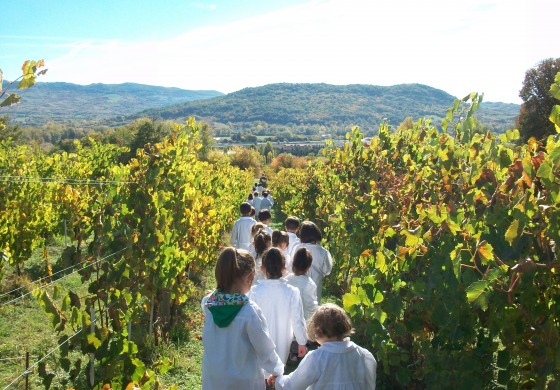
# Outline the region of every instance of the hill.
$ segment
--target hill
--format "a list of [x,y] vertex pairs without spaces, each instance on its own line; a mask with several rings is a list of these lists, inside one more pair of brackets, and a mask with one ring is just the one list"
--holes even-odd
[[182,102],[212,98],[224,94],[220,92],[207,90],[186,90],[131,83],[115,84],[93,84],[85,86],[75,84],[58,82],[38,83],[28,90],[12,90],[22,97],[22,103],[0,110],[0,114],[8,114],[11,120],[21,125],[39,126],[48,122],[54,122],[64,124],[72,124],[89,127],[109,118],[129,116],[137,112],[152,108],[162,107]]
[[[437,125],[456,98],[443,91],[422,84],[404,84],[392,86],[356,85],[339,86],[324,84],[295,84],[281,83],[252,88],[248,88],[222,96],[205,100],[193,101],[145,111],[132,116],[128,120],[143,116],[155,118],[182,120],[190,115],[215,123],[224,124],[231,129],[255,129],[264,122],[270,126],[284,126],[325,127],[328,132],[346,132],[352,125],[358,125],[365,131],[373,131],[385,117],[394,125],[399,125],[408,115],[416,119],[422,116],[432,118]],[[515,104],[493,103],[483,103],[478,112],[479,119],[492,130],[501,132],[511,127],[519,111],[519,106]]]

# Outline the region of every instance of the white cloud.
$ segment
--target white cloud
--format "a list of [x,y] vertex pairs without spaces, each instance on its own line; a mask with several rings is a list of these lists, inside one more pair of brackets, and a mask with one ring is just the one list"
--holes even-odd
[[548,0],[529,2],[521,0],[474,0],[469,2],[441,0],[413,1],[330,0],[312,2],[300,6],[223,25],[195,29],[169,40],[145,42],[107,41],[78,41],[64,56],[48,61],[48,81],[58,80],[85,84],[94,82],[115,83],[130,81],[191,89],[213,89],[225,92],[277,82],[324,82],[334,84],[358,83],[384,85],[418,82],[442,89],[460,98],[472,91],[485,92],[485,101],[519,101],[516,97],[526,70],[543,58],[560,56],[550,29],[559,29],[553,24],[542,26],[529,23],[536,6],[542,7]]

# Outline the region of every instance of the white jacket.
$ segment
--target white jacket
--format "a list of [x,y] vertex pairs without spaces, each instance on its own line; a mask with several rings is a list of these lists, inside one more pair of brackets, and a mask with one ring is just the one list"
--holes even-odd
[[276,389],[295,390],[313,389],[318,390],[374,390],[376,385],[376,372],[377,362],[369,351],[357,345],[348,339],[342,341],[326,342],[319,348],[307,354],[294,372],[289,375],[285,375],[276,379]]
[[286,278],[289,284],[297,288],[300,292],[303,308],[304,313],[304,317],[306,321],[311,317],[318,307],[317,294],[317,287],[311,278],[307,275],[299,275],[289,274]]
[[[289,258],[287,258],[287,267],[289,272],[292,272],[291,266],[291,262],[294,252],[293,250],[295,246],[301,243],[300,239],[299,239],[295,233],[291,232],[287,232],[287,233],[289,237],[289,245],[287,251]],[[289,263],[289,267],[288,269],[288,265]]]
[[275,351],[275,346],[268,333],[266,321],[259,307],[251,301],[242,308],[230,325],[225,328],[221,328],[214,324],[212,314],[204,306],[209,296],[205,296],[202,301],[203,311],[205,315],[203,334],[203,343],[204,349],[202,369],[202,390],[232,389],[265,390],[265,375],[263,369],[275,375],[282,375],[284,367]]
[[[331,273],[332,269],[332,258],[331,253],[319,244],[301,243],[294,247],[291,256],[293,257],[299,248],[304,247],[310,251],[312,256],[312,264],[307,274],[313,279],[317,287],[317,295],[318,303],[321,303],[322,293],[322,282],[323,278]],[[290,268],[292,262],[290,260]]]
[[232,227],[231,242],[232,246],[238,249],[243,249],[248,250],[250,245],[252,241],[251,230],[252,226],[256,223],[256,220],[249,216],[242,216],[235,222],[233,228]]
[[255,286],[252,287],[248,297],[260,307],[267,322],[271,338],[274,342],[276,346],[276,350],[283,363],[286,363],[289,355],[290,347],[294,334],[298,345],[305,345],[307,341],[306,323],[304,318],[301,297],[298,289],[288,284],[285,279],[266,279],[261,281]]

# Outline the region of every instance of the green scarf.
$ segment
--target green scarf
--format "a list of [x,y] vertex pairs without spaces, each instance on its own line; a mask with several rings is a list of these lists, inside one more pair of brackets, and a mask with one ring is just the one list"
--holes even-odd
[[220,328],[224,328],[230,325],[244,305],[248,303],[248,298],[246,295],[237,293],[230,294],[221,292],[220,290],[216,289],[210,296],[205,305],[212,314],[214,323]]

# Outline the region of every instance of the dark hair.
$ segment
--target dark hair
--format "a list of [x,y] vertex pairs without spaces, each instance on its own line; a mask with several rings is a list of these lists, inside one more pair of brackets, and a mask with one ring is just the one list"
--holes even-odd
[[285,268],[285,259],[284,255],[280,249],[271,246],[264,254],[262,260],[262,265],[266,271],[266,275],[268,279],[278,279],[283,276],[283,272]]
[[252,206],[251,205],[251,209],[250,216],[252,217],[256,215],[256,209]]
[[288,245],[289,245],[289,236],[285,231],[275,230],[272,234],[272,245],[277,248],[279,244],[284,243]]
[[265,190],[262,192],[263,196],[264,197],[268,197],[269,195],[269,191],[267,190]]
[[310,251],[305,247],[301,247],[294,253],[292,263],[292,270],[294,274],[299,275],[305,274],[312,264],[312,255]]
[[241,249],[238,250],[232,247],[226,247],[221,253],[217,261],[215,269],[215,276],[218,289],[224,292],[230,292],[236,280],[245,276],[250,273],[255,271],[255,261],[252,255],[248,251]]
[[318,337],[330,338],[334,337],[340,340],[352,334],[353,330],[351,321],[349,317],[343,309],[337,305],[331,303],[327,303],[319,307],[311,317],[308,322],[307,329],[309,339],[313,341]]
[[263,209],[259,211],[259,217],[258,215],[259,221],[261,221],[267,220],[271,219],[271,212],[267,209]]
[[248,200],[253,200],[253,198],[254,198],[252,193],[249,193],[248,198]]
[[310,221],[303,221],[299,228],[299,236],[302,243],[307,243],[320,242],[322,239],[322,235],[319,229],[316,224]]
[[258,195],[258,191],[254,191],[253,195],[255,196],[253,197],[258,197],[259,193]]
[[266,230],[262,229],[255,235],[254,240],[254,244],[257,257],[264,253],[266,249],[270,247],[271,245],[271,236]]
[[251,212],[251,208],[252,206],[247,202],[242,202],[239,209],[242,215],[246,215],[250,213]]
[[285,220],[284,224],[286,229],[291,230],[296,230],[298,229],[300,225],[300,221],[297,217],[293,216],[290,216]]

